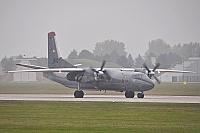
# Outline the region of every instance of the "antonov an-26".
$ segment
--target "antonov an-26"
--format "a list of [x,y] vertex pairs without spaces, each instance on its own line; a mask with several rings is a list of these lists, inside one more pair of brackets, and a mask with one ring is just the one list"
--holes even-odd
[[105,68],[106,61],[104,60],[100,68],[90,68],[92,67],[84,68],[78,68],[77,65],[73,65],[62,59],[62,57],[59,57],[59,54],[56,43],[55,38],[56,35],[55,32],[48,32],[48,67],[39,66],[24,64],[15,64],[24,67],[33,68],[28,70],[8,71],[8,73],[21,72],[43,72],[44,77],[70,88],[76,88],[74,95],[75,98],[83,98],[85,93],[81,90],[107,90],[118,91],[122,92],[125,91],[125,98],[134,98],[135,92],[139,92],[137,95],[138,98],[144,98],[144,91],[150,90],[154,88],[154,84],[151,78],[153,77],[159,83],[161,82],[156,78],[155,74],[162,72],[170,72],[185,73],[189,73],[190,71],[171,70],[163,69],[158,69],[160,64],[158,62],[153,69],[149,69],[144,63],[143,68]]

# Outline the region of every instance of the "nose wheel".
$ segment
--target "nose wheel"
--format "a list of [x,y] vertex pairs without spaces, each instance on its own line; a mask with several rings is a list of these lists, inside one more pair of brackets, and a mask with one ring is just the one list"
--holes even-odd
[[138,93],[137,96],[139,98],[144,98],[144,93],[142,92],[140,93]]

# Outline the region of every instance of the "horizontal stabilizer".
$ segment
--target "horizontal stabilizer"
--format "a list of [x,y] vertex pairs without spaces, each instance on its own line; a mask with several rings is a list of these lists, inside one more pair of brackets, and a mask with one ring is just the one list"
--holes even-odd
[[39,69],[47,69],[47,67],[39,66],[27,64],[22,64],[20,63],[15,65],[26,67],[28,68]]

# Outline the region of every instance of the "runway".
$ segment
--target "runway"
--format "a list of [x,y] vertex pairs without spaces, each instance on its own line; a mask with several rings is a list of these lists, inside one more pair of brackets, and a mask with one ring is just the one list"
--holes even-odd
[[51,94],[0,94],[0,100],[4,100],[23,101],[64,101],[83,102],[146,102],[165,103],[200,103],[200,96],[160,96],[144,95],[146,96],[142,99],[136,97],[134,98],[125,98],[124,95],[85,95],[84,98],[74,98],[74,96],[73,95]]

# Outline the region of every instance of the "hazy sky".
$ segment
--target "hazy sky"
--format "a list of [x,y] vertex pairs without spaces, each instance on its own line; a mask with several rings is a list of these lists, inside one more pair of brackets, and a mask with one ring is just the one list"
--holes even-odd
[[148,42],[154,39],[161,38],[165,40],[169,44],[173,45],[179,43],[200,42],[200,0],[0,0],[0,58],[2,58],[6,55],[8,57],[21,54],[29,57],[33,56],[42,57],[47,57],[47,34],[51,31],[55,31],[57,35],[57,41],[63,57],[66,58],[73,49],[75,49],[79,52],[84,49],[90,50],[92,52],[97,42],[102,42],[109,39],[113,39],[125,43],[127,52],[131,53],[134,58],[139,54],[143,55],[148,48]]

